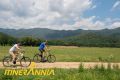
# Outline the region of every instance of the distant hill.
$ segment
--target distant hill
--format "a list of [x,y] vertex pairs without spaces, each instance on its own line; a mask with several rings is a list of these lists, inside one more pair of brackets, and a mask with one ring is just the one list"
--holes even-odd
[[0,32],[0,39],[3,38],[14,38],[4,33]]
[[69,37],[63,39],[68,45],[83,46],[91,46],[102,47],[106,46],[104,47],[120,47],[120,28],[115,28],[117,29],[109,29],[111,30],[107,29],[101,30],[96,31],[98,30],[90,31],[92,30],[84,32],[80,34],[75,36]]
[[[34,28],[32,29],[21,29],[17,30],[13,29],[0,29],[0,45],[11,45],[16,42],[19,41],[24,45],[29,46],[37,46],[42,40],[47,39],[48,39],[49,46],[50,45],[58,45],[75,46],[80,46],[97,47],[120,47],[120,28],[112,29],[95,30],[80,30],[82,29],[76,30],[67,30],[69,31],[61,30],[54,30],[38,28]],[[36,39],[37,38],[39,39]]]
[[0,32],[11,35],[11,36],[19,38],[22,37],[26,37],[30,36],[36,38],[46,38],[46,35],[50,34],[55,31],[47,29],[36,28],[30,29],[17,29],[19,30],[13,29],[6,29],[0,28]]
[[59,31],[60,30],[52,30],[43,28],[39,28],[27,29],[17,29],[19,30],[13,29],[6,29],[0,28],[0,32],[10,35],[14,37],[19,37],[17,38],[22,37],[26,37],[30,36],[36,38],[52,39],[60,39],[66,37],[73,36],[78,34],[81,33],[82,30],[77,30],[73,31],[71,30],[67,31],[63,30]]
[[10,36],[1,32],[0,33],[0,45],[5,45],[9,43],[9,45],[11,45],[16,42],[16,38]]
[[120,28],[113,29],[109,29],[97,30],[84,30],[80,29],[76,30],[66,30],[68,31],[64,30],[52,30],[44,28],[39,28],[25,29],[17,29],[19,30],[13,29],[6,29],[0,28],[0,32],[7,34],[11,36],[19,38],[22,37],[28,37],[28,36],[36,38],[51,39],[61,39],[69,37],[78,36],[86,36],[88,34],[94,34],[99,35],[103,36],[101,35],[108,36],[114,36],[120,38]]

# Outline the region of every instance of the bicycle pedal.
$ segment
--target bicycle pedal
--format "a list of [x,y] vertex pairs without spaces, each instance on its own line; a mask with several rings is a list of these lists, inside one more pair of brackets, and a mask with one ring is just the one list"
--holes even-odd
[[47,62],[47,60],[42,60],[42,62]]
[[13,61],[13,64],[16,64],[16,61]]

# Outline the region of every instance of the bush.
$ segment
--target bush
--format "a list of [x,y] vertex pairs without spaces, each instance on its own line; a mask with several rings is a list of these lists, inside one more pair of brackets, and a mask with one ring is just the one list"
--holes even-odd
[[84,65],[81,63],[79,67],[79,72],[83,72],[84,70]]

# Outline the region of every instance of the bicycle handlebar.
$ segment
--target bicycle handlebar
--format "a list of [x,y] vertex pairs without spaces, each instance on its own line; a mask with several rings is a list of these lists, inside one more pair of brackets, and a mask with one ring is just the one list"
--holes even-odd
[[21,49],[21,50],[18,51],[18,53],[20,53],[24,54],[25,52],[25,51]]

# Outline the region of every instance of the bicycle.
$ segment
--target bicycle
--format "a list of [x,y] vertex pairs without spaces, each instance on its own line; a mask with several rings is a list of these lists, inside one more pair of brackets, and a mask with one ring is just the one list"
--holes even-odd
[[[50,50],[48,50],[46,54],[48,54],[44,56],[44,61],[45,59],[47,63],[47,61],[50,63],[52,63],[56,61],[56,57],[52,54],[51,55]],[[40,53],[38,53],[34,55],[33,60],[33,61],[38,63],[39,62],[43,62],[42,58],[42,54]]]
[[[15,59],[16,62],[20,62],[20,66],[22,67],[26,67],[30,66],[31,62],[31,59],[29,57],[25,57],[24,55],[25,51],[18,51]],[[9,64],[12,63],[12,56],[10,54],[9,56],[5,56],[3,59],[3,66],[8,67],[13,66]]]

